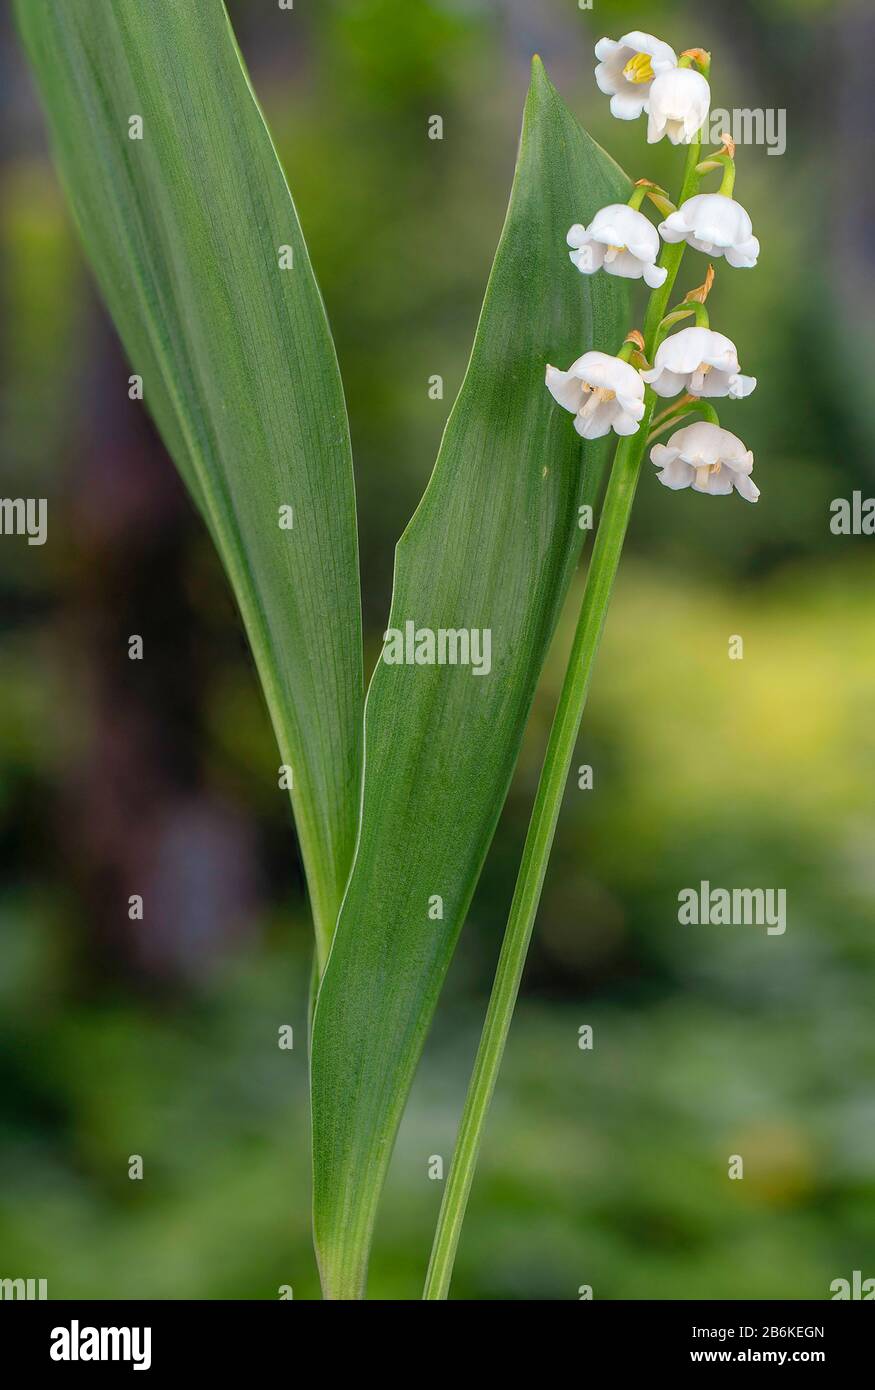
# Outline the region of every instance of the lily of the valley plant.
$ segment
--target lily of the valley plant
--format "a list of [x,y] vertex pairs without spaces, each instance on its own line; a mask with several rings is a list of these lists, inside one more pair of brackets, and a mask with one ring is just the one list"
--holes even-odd
[[[669,308],[685,245],[738,269],[755,266],[760,249],[747,212],[734,198],[735,147],[727,136],[721,148],[702,159],[701,138],[710,108],[710,54],[696,47],[677,58],[667,43],[637,30],[615,42],[604,37],[596,46],[598,88],[611,95],[611,113],[624,121],[647,115],[647,142],[667,139],[688,149],[677,207],[650,179],[639,179],[627,203],[603,206],[586,227],[576,222],[566,234],[572,263],[581,272],[643,279],[651,291],[643,316],[643,331],[632,325],[615,356],[587,350],[564,371],[548,364],[545,384],[558,405],[571,413],[575,430],[586,440],[614,433],[620,436],[604,501],[574,642],[549,740],[490,1003],[441,1210],[426,1283],[426,1298],[446,1297],[485,1122],[507,1038],[563,796],[644,455],[648,445],[658,481],[670,489],[720,495],[734,492],[754,503],[760,494],[752,479],[753,455],[736,435],[720,427],[712,398],[744,398],[757,386],[755,378],[741,375],[737,349],[730,338],[712,329],[706,304],[715,276],[709,263],[703,281]],[[715,171],[723,174],[717,192],[699,192],[700,181]],[[664,216],[656,229],[641,210],[648,199]],[[654,418],[657,396],[674,402]],[[695,324],[671,331],[688,317]]]
[[[646,119],[646,139],[687,149],[678,202],[646,177],[633,184],[584,132],[535,59],[513,188],[466,375],[426,491],[398,546],[388,628],[411,658],[378,661],[364,702],[354,477],[343,389],[328,323],[291,196],[220,0],[16,0],[18,21],[47,115],[53,148],[88,256],[149,409],[220,554],[248,638],[279,748],[278,788],[289,789],[312,910],[315,942],[310,1037],[314,1242],[326,1298],[364,1297],[372,1232],[394,1141],[435,1006],[510,784],[533,697],[585,537],[577,524],[582,505],[597,506],[611,445],[616,444],[570,658],[555,717],[427,1274],[425,1297],[445,1297],[550,854],[556,824],[645,450],[665,488],[757,500],[751,451],[717,420],[715,401],[741,402],[755,387],[723,322],[712,327],[707,306],[716,262],[731,276],[755,264],[760,249],[745,208],[734,198],[735,152],[730,140],[708,154],[699,148],[710,105],[710,56],[637,31],[597,43],[596,81],[618,120]],[[701,263],[685,296],[674,293],[686,247]],[[640,317],[630,318],[630,296],[640,279],[651,293]]]

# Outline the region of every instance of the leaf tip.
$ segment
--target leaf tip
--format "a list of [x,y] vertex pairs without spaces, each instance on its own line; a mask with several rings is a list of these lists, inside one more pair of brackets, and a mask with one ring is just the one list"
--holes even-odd
[[547,72],[540,54],[534,53],[531,57],[531,77],[529,85],[529,100],[538,102],[554,93],[555,89],[548,77]]
[[529,93],[530,99],[548,97],[555,94],[555,89],[548,75],[540,55],[534,54],[531,61],[531,73]]

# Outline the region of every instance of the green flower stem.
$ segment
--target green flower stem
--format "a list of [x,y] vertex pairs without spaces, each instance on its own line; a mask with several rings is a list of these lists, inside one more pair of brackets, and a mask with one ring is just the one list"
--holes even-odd
[[736,174],[736,167],[733,160],[729,160],[726,165],[718,192],[721,195],[731,198],[733,194]]
[[[682,242],[674,244],[665,244],[659,264],[669,271],[662,286],[652,292],[649,301],[644,324],[645,351],[649,361],[653,362],[653,356],[659,344],[660,327],[666,311],[685,249],[686,243]],[[696,167],[699,161],[702,134],[701,129],[689,147],[682,186],[678,201],[678,208],[698,190],[699,176]]]
[[540,779],[504,940],[439,1218],[424,1294],[427,1301],[446,1297],[489,1104],[491,1100],[504,1051],[554,837],[555,830],[634,497],[653,403],[651,392],[638,433],[623,439],[618,445],[601,516],[576,633]]
[[671,310],[661,321],[658,327],[657,338],[657,346],[665,337],[669,328],[689,317],[694,316],[697,327],[710,328],[709,314],[705,304],[695,301],[687,301]]
[[652,444],[663,434],[678,427],[684,421],[695,415],[701,415],[703,419],[719,427],[720,423],[716,410],[707,402],[697,399],[678,409],[677,413],[669,415],[656,422],[649,435],[647,441],[648,445]]
[[[636,434],[622,438],[618,444],[602,510],[579,619],[540,778],[502,948],[441,1207],[423,1295],[426,1300],[446,1299],[487,1115],[508,1036],[567,781],[631,511],[656,398],[647,387],[644,414]],[[651,294],[645,319],[645,351],[650,362],[685,248],[683,244],[665,246],[660,262],[669,271],[662,286]],[[696,172],[702,132],[690,146],[680,202],[694,193],[699,182]]]

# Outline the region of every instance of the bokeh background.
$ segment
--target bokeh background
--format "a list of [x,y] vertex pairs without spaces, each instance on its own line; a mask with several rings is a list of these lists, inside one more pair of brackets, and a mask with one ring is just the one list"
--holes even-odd
[[[271,0],[236,0],[230,12],[292,184],[337,341],[351,416],[359,498],[367,652],[372,666],[388,606],[393,546],[423,490],[465,364],[509,189],[530,57],[536,50],[580,119],[630,172],[678,188],[681,153],[644,145],[644,125],[613,122],[592,78],[594,40],[636,27],[712,51],[715,106],[786,110],[787,152],[740,149],[738,190],[764,246],[757,271],[718,274],[711,320],[737,342],[758,392],[722,415],[756,452],[760,505],[667,492],[645,475],[579,748],[596,784],[567,796],[525,983],[460,1248],[454,1295],[480,1299],[574,1299],[583,1283],[599,1298],[827,1298],[833,1278],[875,1274],[875,894],[873,538],[832,535],[830,500],[874,491],[872,86],[875,13],[860,0],[742,0],[692,4],[498,0],[302,0],[285,13]],[[151,425],[118,387],[128,370],[87,274],[45,150],[41,114],[7,13],[0,21],[3,494],[49,498],[49,544],[1,539],[0,814],[3,880],[0,916],[0,1276],[47,1277],[50,1297],[273,1298],[288,1283],[298,1299],[319,1296],[309,1234],[306,1006],[311,930],[269,723],[219,564]],[[427,1177],[429,1156],[449,1155],[491,979],[570,629],[564,623],[539,695],[515,783],[451,974],[397,1150],[376,1239],[371,1296],[418,1298],[442,1184]],[[789,927],[782,938],[754,928],[678,926],[677,891],[699,883],[787,888]],[[129,633],[144,635],[147,660],[127,661]],[[295,1051],[277,1049],[279,1025],[295,1026]],[[146,921],[128,920],[127,897],[146,899]],[[427,140],[429,115],[444,116],[444,141]],[[728,1181],[729,1155],[745,1157],[744,1181]],[[128,1180],[128,1155],[144,1156],[144,1180]],[[744,660],[728,660],[730,635],[744,636]],[[594,1026],[594,1051],[578,1050],[581,1025]],[[444,401],[427,395],[433,373],[445,377]],[[686,284],[704,265],[687,256]]]

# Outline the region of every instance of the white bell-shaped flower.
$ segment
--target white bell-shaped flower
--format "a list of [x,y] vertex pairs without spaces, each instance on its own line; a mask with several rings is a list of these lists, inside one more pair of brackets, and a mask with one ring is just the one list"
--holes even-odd
[[648,97],[655,77],[677,66],[677,58],[670,46],[651,35],[640,31],[632,31],[617,41],[602,37],[595,47],[595,55],[600,60],[595,70],[596,81],[600,90],[611,97],[610,110],[615,117],[626,120],[635,119],[648,109]]
[[710,87],[706,78],[693,68],[675,68],[659,75],[652,83],[648,100],[649,114],[647,136],[648,143],[654,143],[666,136],[673,145],[690,144],[708,116],[710,105]]
[[591,351],[578,358],[566,372],[550,366],[546,370],[546,385],[557,402],[575,416],[574,427],[582,437],[590,440],[605,436],[612,430],[619,435],[635,434],[644,412],[644,384],[638,371],[623,359],[598,351]]
[[570,258],[582,273],[591,274],[600,269],[611,275],[627,278],[642,278],[651,289],[662,286],[668,271],[655,265],[661,246],[657,230],[643,213],[625,204],[611,204],[598,211],[588,228],[576,223],[567,233],[567,243],[571,247]]
[[666,399],[685,391],[697,397],[726,397],[740,399],[750,394],[756,386],[756,378],[741,375],[736,347],[728,337],[704,327],[693,326],[685,328],[665,339],[656,352],[653,369],[642,373],[642,379],[649,384],[657,395]]
[[756,502],[760,494],[751,477],[754,459],[752,454],[734,434],[710,422],[700,421],[679,430],[672,435],[666,444],[655,444],[650,453],[651,461],[661,470],[657,475],[658,481],[674,491],[690,487],[699,492],[721,495],[730,494],[734,489],[747,501]]
[[729,264],[738,268],[750,268],[756,265],[760,247],[759,241],[752,233],[751,219],[745,209],[734,199],[719,193],[696,195],[686,201],[659,225],[659,233],[664,241],[671,244],[686,240],[688,244],[712,257],[723,255]]

